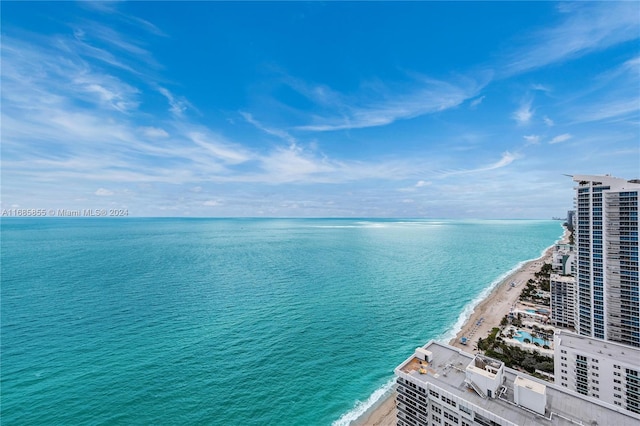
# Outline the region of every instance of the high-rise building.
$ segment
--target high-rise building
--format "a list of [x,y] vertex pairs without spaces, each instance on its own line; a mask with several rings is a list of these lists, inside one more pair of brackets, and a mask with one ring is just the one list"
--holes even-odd
[[574,328],[575,296],[575,277],[556,274],[551,274],[550,279],[550,297],[551,323],[557,326],[568,328]]
[[573,275],[575,270],[575,254],[573,245],[569,244],[560,243],[555,245],[552,255],[552,268],[553,272],[562,275]]
[[578,185],[576,189],[576,225],[574,233],[577,258],[576,279],[576,304],[575,327],[579,334],[605,340],[619,342],[640,348],[640,293],[638,263],[638,221],[640,181],[629,181],[608,176],[574,175],[573,179]]
[[640,349],[619,343],[592,338],[564,331],[558,331],[554,336],[554,369],[555,383],[570,390],[606,403],[614,405],[640,415]]
[[416,349],[413,355],[394,370],[397,376],[396,401],[398,426],[501,426],[538,425],[637,425],[640,421],[640,415],[620,405],[615,405],[571,391],[566,387],[546,382],[507,367],[500,361],[481,355],[473,355],[448,345],[432,341]]
[[575,210],[569,210],[567,213],[567,227],[570,232],[573,232],[574,228],[575,218]]

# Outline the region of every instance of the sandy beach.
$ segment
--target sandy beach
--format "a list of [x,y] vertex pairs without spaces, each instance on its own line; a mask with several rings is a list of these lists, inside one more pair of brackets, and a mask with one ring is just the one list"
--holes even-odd
[[[551,263],[551,258],[554,246],[550,246],[540,258],[527,262],[500,282],[485,299],[478,304],[454,339],[449,342],[450,345],[460,348],[469,353],[477,353],[476,346],[478,338],[486,338],[492,328],[498,326],[502,318],[510,312],[511,307],[515,305],[524,286],[540,269],[544,263]],[[379,426],[396,425],[395,393],[393,393],[371,413],[366,414],[355,422],[354,425]],[[459,342],[462,336],[468,339],[465,345]],[[566,231],[562,240],[566,240],[569,235]]]

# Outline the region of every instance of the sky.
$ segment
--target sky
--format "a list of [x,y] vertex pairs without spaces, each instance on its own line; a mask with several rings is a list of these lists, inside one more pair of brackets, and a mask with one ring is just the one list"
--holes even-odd
[[640,178],[640,2],[197,2],[1,2],[1,209],[126,209],[128,216],[259,217],[528,218],[563,217],[573,206],[573,174],[608,174],[625,179]]

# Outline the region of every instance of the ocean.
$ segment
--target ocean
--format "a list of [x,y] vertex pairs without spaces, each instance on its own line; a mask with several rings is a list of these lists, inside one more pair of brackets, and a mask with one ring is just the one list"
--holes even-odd
[[1,225],[1,415],[3,425],[92,424],[347,425],[389,388],[395,367],[429,339],[450,340],[474,306],[500,279],[525,261],[538,257],[563,234],[559,221],[512,220],[243,219],[6,219]]

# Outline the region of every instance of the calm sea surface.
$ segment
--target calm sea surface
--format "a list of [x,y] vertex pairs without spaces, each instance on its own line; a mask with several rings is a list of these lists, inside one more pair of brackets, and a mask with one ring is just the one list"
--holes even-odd
[[389,384],[395,367],[429,339],[449,339],[480,295],[521,262],[537,257],[563,234],[559,221],[338,220],[334,219],[86,219],[2,220],[1,237],[1,415],[3,425],[102,424],[325,425],[348,423]]

